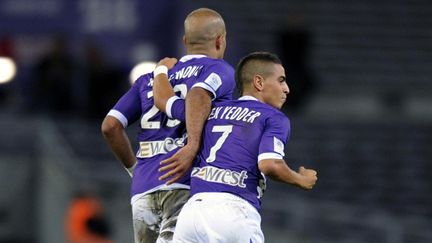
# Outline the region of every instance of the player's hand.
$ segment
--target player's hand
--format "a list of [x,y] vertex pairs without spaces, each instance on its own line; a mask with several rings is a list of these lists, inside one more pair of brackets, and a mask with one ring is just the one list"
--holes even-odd
[[308,190],[312,189],[315,184],[316,184],[317,178],[317,173],[315,170],[311,169],[307,169],[302,166],[299,169],[298,173],[302,176],[302,180],[300,184],[301,187]]
[[158,62],[157,66],[163,65],[167,67],[169,69],[173,68],[173,66],[177,63],[177,59],[176,58],[172,58],[166,57],[162,59]]
[[179,149],[174,155],[167,159],[160,162],[162,167],[158,170],[161,172],[167,171],[165,174],[159,177],[159,180],[164,180],[170,177],[173,177],[165,184],[169,185],[180,179],[191,167],[195,158],[197,153],[197,149],[193,148],[193,147],[186,144],[183,148]]

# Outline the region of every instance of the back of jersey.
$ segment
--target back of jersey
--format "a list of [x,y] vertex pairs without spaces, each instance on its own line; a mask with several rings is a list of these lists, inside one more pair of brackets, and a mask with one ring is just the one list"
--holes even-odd
[[[173,185],[166,186],[164,181],[157,180],[163,174],[158,171],[160,166],[160,162],[174,154],[180,147],[184,146],[186,136],[185,131],[185,124],[179,120],[169,117],[160,111],[154,104],[152,87],[153,85],[153,72],[140,77],[134,84],[132,88],[123,96],[110,113],[120,113],[119,118],[125,120],[124,125],[130,124],[139,119],[141,131],[138,134],[139,147],[136,154],[138,163],[135,169],[132,184],[132,195],[151,193],[156,190],[162,189],[189,188],[189,174]],[[231,99],[235,83],[234,78],[233,70],[231,66],[222,60],[208,58],[204,56],[186,56],[179,61],[168,73],[170,81],[177,95],[184,98],[191,87],[200,83],[204,86],[207,79],[214,73],[218,73],[218,77],[222,76],[220,87],[215,92],[215,97],[221,100],[226,99]],[[184,108],[180,113],[184,112]]]
[[289,136],[289,119],[278,110],[264,103],[243,97],[239,100],[219,103],[213,108],[206,124],[203,136],[203,145],[198,158],[200,164],[192,170],[191,185],[192,194],[203,192],[228,192],[236,195],[246,200],[260,210],[260,199],[265,188],[265,178],[258,168],[258,161],[264,159],[282,159],[284,155],[284,146]]

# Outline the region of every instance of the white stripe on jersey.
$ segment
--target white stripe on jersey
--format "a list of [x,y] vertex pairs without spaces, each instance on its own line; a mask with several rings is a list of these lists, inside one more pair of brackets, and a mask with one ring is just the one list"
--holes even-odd
[[120,121],[124,128],[125,126],[125,129],[128,125],[128,121],[126,117],[120,112],[116,110],[112,109],[108,112],[107,116],[111,116],[115,118]]
[[263,153],[258,156],[258,162],[265,159],[283,159],[283,156],[277,153],[269,152],[267,153]]
[[173,118],[172,115],[172,111],[171,111],[173,103],[177,100],[180,99],[178,96],[173,96],[169,98],[166,104],[166,115],[170,118],[172,119]]

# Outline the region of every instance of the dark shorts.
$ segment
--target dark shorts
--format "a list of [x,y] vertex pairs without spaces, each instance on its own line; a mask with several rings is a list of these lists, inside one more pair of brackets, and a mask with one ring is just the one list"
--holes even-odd
[[135,243],[153,243],[157,242],[159,243],[172,242],[173,235],[178,216],[183,206],[187,201],[189,197],[189,190],[183,189],[175,189],[177,190],[157,191],[143,196],[134,202],[132,206]]

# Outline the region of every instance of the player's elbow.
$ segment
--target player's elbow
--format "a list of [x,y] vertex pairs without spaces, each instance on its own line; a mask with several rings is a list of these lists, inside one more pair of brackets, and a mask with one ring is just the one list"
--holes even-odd
[[200,87],[193,87],[189,92],[187,96],[187,100],[188,99],[198,100],[200,103],[198,104],[209,104],[211,107],[211,105],[213,94],[207,90],[204,89]]
[[115,118],[108,116],[106,116],[101,125],[101,132],[102,134],[105,138],[110,137],[114,134],[123,129],[123,127]]
[[168,100],[169,99],[161,98],[156,98],[155,96],[154,101],[154,105],[161,111],[165,113],[166,111],[166,104]]
[[258,167],[259,165],[259,169],[265,176],[269,176],[271,177],[277,174],[278,170],[278,162],[274,159],[267,159],[259,161]]

